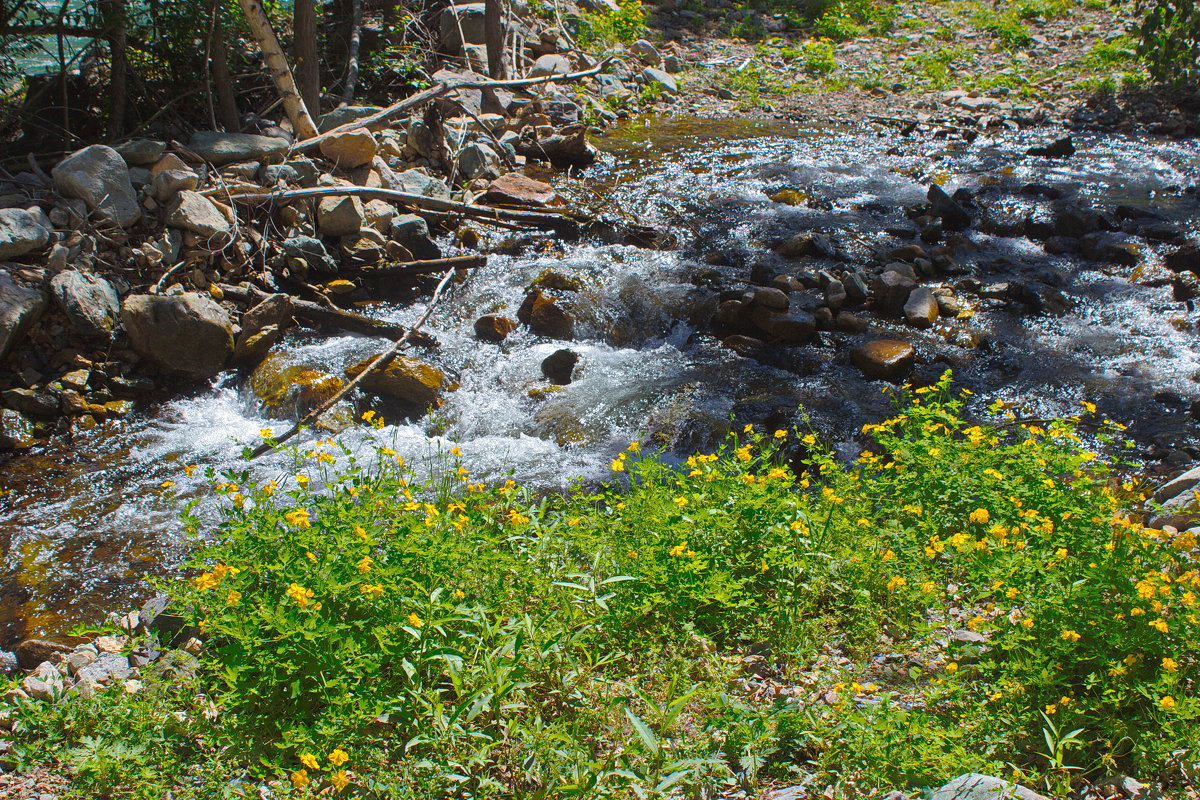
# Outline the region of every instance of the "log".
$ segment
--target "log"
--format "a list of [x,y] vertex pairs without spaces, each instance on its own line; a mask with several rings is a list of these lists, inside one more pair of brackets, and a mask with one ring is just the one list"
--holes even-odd
[[[404,326],[374,319],[365,315],[339,309],[331,309],[312,302],[292,297],[296,318],[317,325],[326,325],[353,333],[394,339],[405,334],[409,329]],[[256,304],[267,297],[268,293],[256,288],[217,284],[226,298],[247,305]],[[438,347],[438,341],[428,334],[420,333],[410,338],[414,343],[426,347]]]
[[364,278],[430,274],[442,272],[448,269],[472,269],[482,267],[487,264],[487,257],[483,255],[469,255],[417,261],[395,263],[380,267],[362,267],[354,271],[356,275]]

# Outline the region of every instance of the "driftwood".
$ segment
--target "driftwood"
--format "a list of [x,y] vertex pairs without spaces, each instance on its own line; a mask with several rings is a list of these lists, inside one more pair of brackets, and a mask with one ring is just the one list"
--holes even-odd
[[[350,332],[371,336],[394,338],[405,335],[410,330],[404,326],[374,319],[366,315],[335,308],[328,308],[313,302],[297,299],[293,297],[291,301],[297,318],[313,324],[327,325]],[[248,305],[256,304],[267,297],[268,293],[257,288],[217,284],[224,296],[230,300]],[[411,338],[414,343],[427,347],[437,347],[437,340],[430,336],[422,333]]]
[[470,269],[482,267],[487,264],[487,257],[483,255],[469,255],[417,261],[395,263],[379,267],[362,267],[354,271],[357,276],[366,278],[375,277],[390,277],[439,273],[449,269]]
[[428,210],[454,214],[482,220],[492,220],[520,224],[530,227],[563,231],[575,231],[578,227],[578,221],[570,216],[545,212],[502,209],[465,203],[382,188],[351,186],[335,186],[292,190],[232,193],[224,196],[225,200],[246,204],[255,204],[334,196],[353,196],[385,200]]
[[550,82],[563,83],[578,80],[598,74],[611,63],[611,59],[606,59],[591,69],[566,75],[552,75],[535,78],[504,80],[461,81],[450,83],[439,83],[421,92],[371,115],[295,143],[291,148],[293,152],[303,152],[317,147],[324,140],[357,128],[377,129],[385,126],[387,122],[406,111],[454,90],[461,89],[520,88]]
[[318,419],[377,369],[385,367],[397,356],[403,347],[418,336],[420,327],[429,319],[440,298],[442,292],[454,275],[454,270],[449,270],[438,284],[424,311],[411,328],[399,336],[388,350],[374,359],[357,375],[327,400],[307,414],[285,433],[274,440],[261,445],[253,451],[250,458],[256,458],[276,447],[294,436],[308,424]]

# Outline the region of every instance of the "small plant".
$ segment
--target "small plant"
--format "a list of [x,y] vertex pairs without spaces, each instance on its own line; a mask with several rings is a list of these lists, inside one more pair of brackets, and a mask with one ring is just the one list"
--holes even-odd
[[646,33],[645,13],[640,0],[618,0],[618,10],[593,13],[587,13],[581,16],[577,37],[580,46],[593,51],[602,51],[610,49],[619,43],[629,44],[643,37]]

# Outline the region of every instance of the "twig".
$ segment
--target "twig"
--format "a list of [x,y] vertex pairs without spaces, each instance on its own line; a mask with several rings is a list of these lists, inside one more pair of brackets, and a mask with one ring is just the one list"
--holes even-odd
[[487,264],[487,257],[483,255],[464,255],[444,258],[395,263],[377,267],[362,267],[355,270],[356,275],[364,278],[403,275],[417,275],[434,273],[449,269],[469,269],[482,267]]
[[188,264],[186,261],[181,261],[171,267],[163,274],[150,292],[155,295],[160,294],[167,281]]
[[311,411],[280,437],[274,440],[261,445],[252,452],[251,459],[256,458],[269,451],[296,435],[305,425],[317,419],[331,408],[373,372],[378,368],[385,367],[395,358],[403,347],[430,317],[439,300],[443,290],[455,274],[454,270],[448,270],[437,286],[423,313],[405,333],[397,339],[387,351],[373,359],[370,364],[325,402]]

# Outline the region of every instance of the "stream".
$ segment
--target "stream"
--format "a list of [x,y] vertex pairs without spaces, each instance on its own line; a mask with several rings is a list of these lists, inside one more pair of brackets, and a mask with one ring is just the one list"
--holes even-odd
[[[916,378],[930,380],[949,367],[981,404],[994,397],[1020,405],[1020,413],[1037,418],[1077,413],[1084,398],[1129,427],[1140,457],[1159,469],[1182,466],[1200,455],[1192,406],[1200,395],[1200,338],[1195,311],[1174,299],[1162,256],[1171,246],[1149,240],[1138,268],[1048,254],[1038,242],[968,230],[956,254],[962,274],[924,279],[925,284],[1025,282],[1051,292],[1060,313],[1036,313],[983,291],[965,292],[975,313],[922,331],[864,312],[869,332],[821,331],[810,345],[767,349],[750,359],[724,347],[709,325],[721,291],[739,289],[781,272],[879,263],[874,252],[906,243],[892,237],[933,181],[950,192],[962,187],[1018,212],[1039,202],[1019,187],[1041,183],[1105,211],[1122,204],[1152,209],[1182,234],[1195,234],[1200,157],[1198,144],[1076,134],[1077,155],[1057,161],[1026,156],[1026,148],[1049,139],[1047,132],[987,134],[970,143],[868,130],[812,130],[781,122],[682,118],[631,123],[598,139],[603,161],[581,174],[548,177],[571,203],[612,218],[652,226],[671,244],[660,249],[587,240],[565,243],[539,235],[484,231],[490,262],[452,290],[426,327],[442,345],[420,356],[442,368],[460,385],[436,411],[417,421],[391,420],[377,436],[417,463],[457,444],[472,475],[488,479],[509,478],[547,492],[606,476],[609,458],[633,439],[651,437],[674,457],[715,445],[734,424],[807,425],[847,456],[859,452],[859,428],[888,414],[890,401],[846,357],[852,345],[874,338],[904,338],[918,350]],[[72,439],[57,441],[0,463],[0,646],[99,620],[108,610],[134,608],[149,591],[142,579],[176,564],[186,548],[175,504],[159,488],[167,480],[182,497],[200,496],[211,514],[213,500],[203,492],[202,469],[238,467],[242,445],[257,443],[262,427],[284,430],[291,422],[265,415],[243,372],[227,372],[210,383]],[[478,341],[471,326],[482,313],[515,314],[530,283],[548,269],[580,282],[578,292],[556,292],[576,321],[573,342],[551,341],[520,328],[499,345]],[[333,372],[379,351],[379,341],[296,330],[285,341],[288,362]],[[807,229],[829,233],[839,244],[838,258],[810,267],[775,255],[768,244]],[[540,361],[564,346],[578,354],[573,383],[548,392]],[[409,308],[373,306],[369,313],[408,324],[424,309],[420,301]],[[265,479],[286,468],[282,458],[269,455],[255,465]],[[805,200],[796,206],[770,200],[783,189]],[[352,446],[366,434],[353,427],[342,435]],[[191,479],[182,468],[200,465]]]

